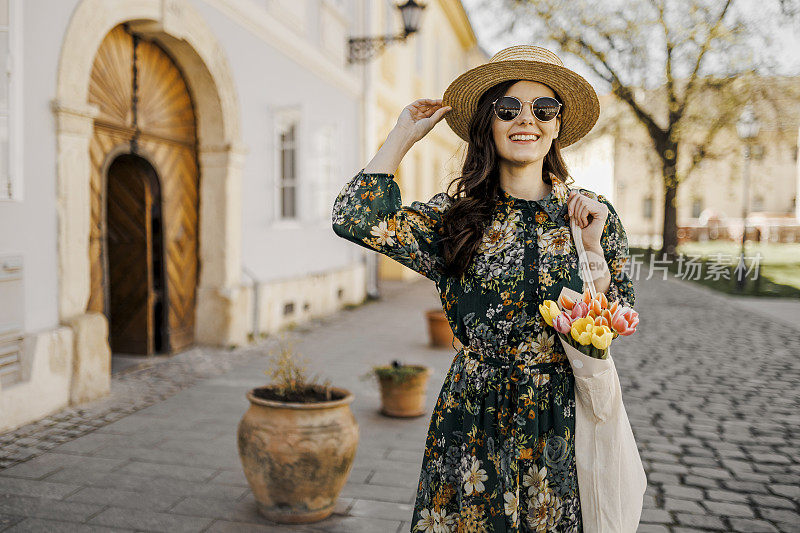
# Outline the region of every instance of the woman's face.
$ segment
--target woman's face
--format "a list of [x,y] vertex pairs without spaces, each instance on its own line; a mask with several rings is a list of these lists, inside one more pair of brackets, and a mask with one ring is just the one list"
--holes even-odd
[[[560,128],[561,118],[560,114],[554,119],[548,122],[540,122],[532,115],[530,102],[541,96],[557,97],[548,86],[538,82],[522,80],[512,85],[504,96],[513,96],[524,102],[521,113],[514,119],[510,121],[501,121],[492,111],[492,135],[499,158],[512,164],[524,166],[543,159],[550,149],[553,139],[557,137]],[[534,140],[522,140],[514,137],[521,134],[527,134],[535,136]]]

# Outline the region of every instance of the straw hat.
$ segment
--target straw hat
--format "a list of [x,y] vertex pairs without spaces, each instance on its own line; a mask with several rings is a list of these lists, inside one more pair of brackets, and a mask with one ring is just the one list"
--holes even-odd
[[458,136],[467,141],[470,121],[477,108],[478,100],[486,90],[503,81],[519,79],[535,81],[548,85],[557,95],[563,105],[561,113],[560,146],[565,147],[575,142],[588,133],[597,121],[599,114],[599,102],[593,87],[580,75],[565,67],[559,57],[545,48],[529,45],[520,45],[507,48],[494,55],[489,62],[469,70],[454,80],[443,94],[443,105],[453,107],[445,116],[447,123]]

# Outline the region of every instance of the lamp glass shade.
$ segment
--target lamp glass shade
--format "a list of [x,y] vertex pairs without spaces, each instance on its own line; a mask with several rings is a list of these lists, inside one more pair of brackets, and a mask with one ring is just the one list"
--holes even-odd
[[742,112],[736,124],[737,132],[741,139],[748,140],[757,137],[760,129],[760,123],[756,117],[752,105],[747,105]]
[[422,11],[426,6],[418,4],[415,0],[409,0],[405,3],[396,7],[400,10],[403,21],[404,29],[405,34],[410,34],[419,30],[420,20]]

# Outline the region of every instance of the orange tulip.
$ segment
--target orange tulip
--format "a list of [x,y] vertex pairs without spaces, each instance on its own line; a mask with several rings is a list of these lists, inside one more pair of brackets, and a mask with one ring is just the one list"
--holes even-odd
[[558,302],[562,309],[572,310],[575,304],[574,300],[565,294],[561,294],[563,295],[559,296]]

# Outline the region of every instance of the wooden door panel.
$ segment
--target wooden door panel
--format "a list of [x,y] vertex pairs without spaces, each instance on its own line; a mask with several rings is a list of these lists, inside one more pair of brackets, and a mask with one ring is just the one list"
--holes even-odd
[[109,272],[110,341],[113,352],[153,354],[153,339],[154,335],[152,281],[152,257],[150,252],[151,232],[149,211],[152,204],[151,192],[142,170],[142,165],[129,158],[117,158],[109,169],[107,185],[107,233]]
[[[196,119],[190,93],[180,70],[165,51],[155,43],[140,39],[136,46],[138,95],[137,113],[138,141],[141,151],[153,165],[158,175],[163,211],[163,238],[166,302],[167,351],[179,350],[193,343],[198,273],[198,243],[199,173],[196,148]],[[109,153],[120,145],[127,146],[135,135],[132,101],[132,70],[134,38],[120,25],[107,35],[97,53],[93,67],[88,101],[100,108],[90,149],[92,168],[91,192],[92,196],[92,228],[90,238],[91,284],[90,310],[108,312],[109,286],[115,283],[110,272],[106,273],[104,266],[109,251],[103,249],[104,223],[103,171]],[[130,208],[131,199],[119,199]]]

